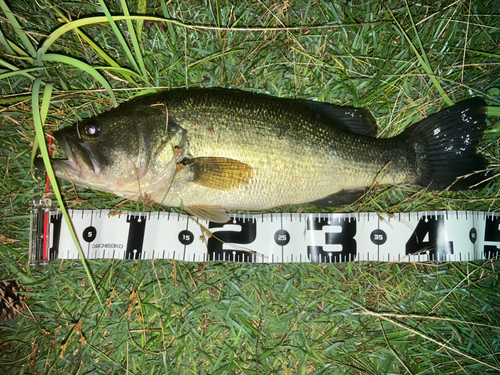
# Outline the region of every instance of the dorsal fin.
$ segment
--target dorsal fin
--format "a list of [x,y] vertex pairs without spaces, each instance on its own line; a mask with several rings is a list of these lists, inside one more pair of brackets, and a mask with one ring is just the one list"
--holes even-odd
[[298,99],[298,101],[311,109],[319,116],[332,120],[335,124],[345,131],[361,135],[375,137],[378,132],[378,127],[376,121],[372,115],[367,109],[348,106],[340,106],[329,103]]

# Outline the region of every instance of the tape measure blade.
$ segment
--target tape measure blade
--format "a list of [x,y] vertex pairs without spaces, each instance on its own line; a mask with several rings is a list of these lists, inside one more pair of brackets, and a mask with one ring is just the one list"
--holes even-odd
[[[500,254],[500,217],[496,214],[466,211],[403,213],[394,215],[370,213],[336,214],[295,214],[289,213],[246,215],[233,215],[230,222],[222,224],[194,220],[184,215],[162,212],[132,213],[112,213],[107,210],[69,210],[70,215],[86,259],[172,259],[184,261],[204,261],[213,260],[262,263],[379,261],[390,262],[465,261],[491,258]],[[50,259],[79,259],[78,254],[69,230],[60,212],[51,212]]]

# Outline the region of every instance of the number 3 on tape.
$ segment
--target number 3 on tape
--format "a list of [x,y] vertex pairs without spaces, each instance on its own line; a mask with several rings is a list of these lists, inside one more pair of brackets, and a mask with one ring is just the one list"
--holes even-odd
[[356,259],[357,253],[357,244],[355,239],[356,233],[356,225],[357,223],[355,218],[350,219],[342,216],[336,216],[331,219],[327,218],[310,218],[307,222],[307,231],[323,231],[325,244],[324,246],[311,245],[307,247],[307,257],[312,262],[347,262]]

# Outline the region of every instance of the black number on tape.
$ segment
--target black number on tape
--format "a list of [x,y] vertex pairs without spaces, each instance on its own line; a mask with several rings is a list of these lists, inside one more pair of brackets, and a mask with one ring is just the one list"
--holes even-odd
[[184,245],[189,245],[194,241],[194,237],[193,233],[187,230],[184,230],[180,232],[178,236],[179,242]]
[[95,239],[97,235],[97,230],[95,227],[91,226],[88,226],[83,232],[83,237],[84,241],[89,242],[89,243],[95,240]]
[[422,217],[410,238],[406,244],[406,255],[429,254],[429,260],[446,260],[446,255],[453,254],[453,241],[446,241],[446,233],[444,216],[430,216],[426,217]]
[[52,236],[52,240],[53,246],[50,248],[49,253],[49,259],[58,259],[60,235],[61,234],[62,214],[63,213],[58,213],[55,215],[51,215],[50,222],[53,226]]
[[471,243],[475,244],[477,240],[477,232],[475,228],[472,228],[469,233],[469,238],[471,242]]
[[386,233],[383,230],[377,229],[371,232],[370,238],[372,242],[373,243],[377,245],[382,245],[387,241],[387,237]]
[[[354,238],[356,234],[356,221],[353,217],[351,220],[346,220],[343,218],[334,218],[331,222],[326,218],[316,218],[307,221],[307,230],[318,231],[324,231],[325,235],[325,245],[340,245],[341,249],[337,251],[331,251],[325,250],[324,246],[312,245],[314,246],[307,246],[307,250],[308,258],[313,262],[344,262],[356,260],[357,252],[357,244]],[[339,231],[331,232],[326,232],[327,227],[335,227]]]
[[141,259],[143,247],[143,243],[146,223],[145,217],[128,215],[127,221],[130,225],[129,230],[126,250],[125,259]]
[[275,234],[274,239],[277,245],[278,244],[280,246],[285,246],[289,243],[290,239],[290,235],[286,230],[280,229]]
[[[495,217],[491,218],[487,218],[486,223],[484,241],[498,242],[500,246],[500,217]],[[484,245],[484,253],[485,259],[491,259],[498,256],[500,253],[500,251],[497,245]]]
[[[250,251],[239,250],[237,245],[251,244],[256,238],[257,234],[256,230],[257,226],[256,222],[252,220],[244,220],[240,218],[237,218],[225,224],[209,222],[209,229],[216,228],[223,228],[229,225],[237,225],[242,228],[238,231],[229,230],[219,231],[214,231],[207,243],[209,261],[219,260],[243,262],[255,262],[254,253]],[[227,249],[231,244],[235,244],[234,249]],[[226,249],[223,249],[224,244]]]

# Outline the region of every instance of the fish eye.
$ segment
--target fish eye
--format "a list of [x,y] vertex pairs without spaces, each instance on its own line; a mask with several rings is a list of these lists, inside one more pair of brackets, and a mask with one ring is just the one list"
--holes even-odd
[[86,124],[84,130],[86,135],[90,136],[94,136],[98,135],[101,130],[100,126],[97,126],[99,125],[92,123]]

